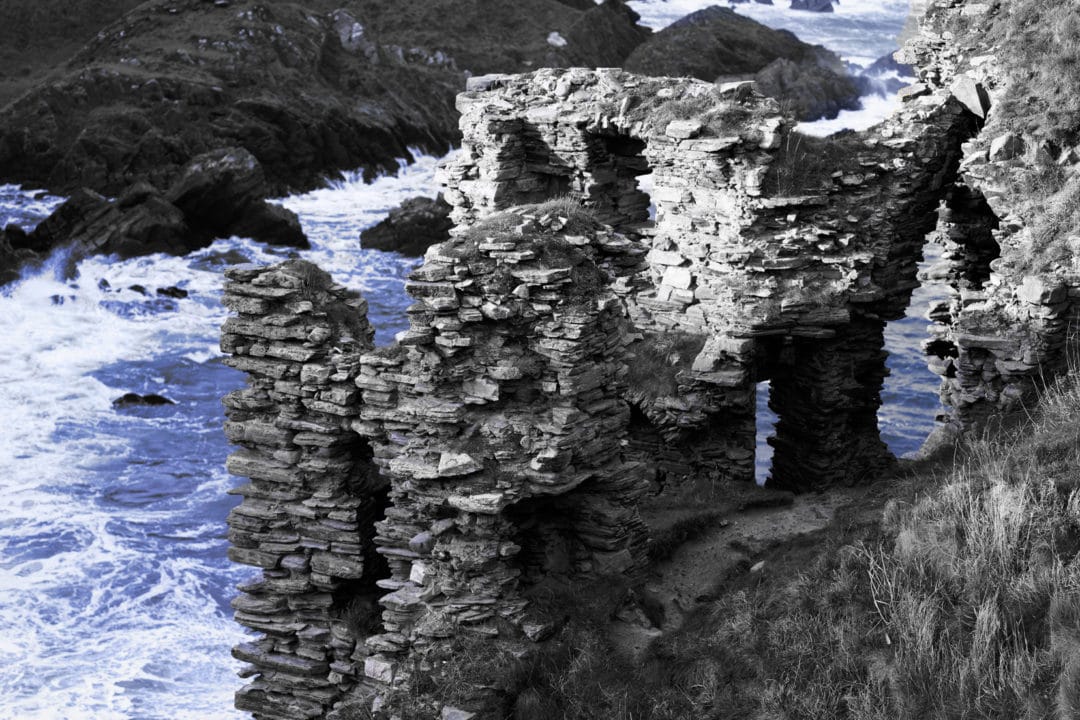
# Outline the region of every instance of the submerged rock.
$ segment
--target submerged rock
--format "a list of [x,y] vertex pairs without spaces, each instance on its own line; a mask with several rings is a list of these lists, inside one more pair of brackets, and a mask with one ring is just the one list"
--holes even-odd
[[416,197],[405,200],[400,206],[391,210],[387,218],[376,225],[363,231],[360,238],[364,248],[398,252],[405,255],[420,257],[429,246],[448,240],[453,223],[449,218],[451,207],[440,195],[435,198]]

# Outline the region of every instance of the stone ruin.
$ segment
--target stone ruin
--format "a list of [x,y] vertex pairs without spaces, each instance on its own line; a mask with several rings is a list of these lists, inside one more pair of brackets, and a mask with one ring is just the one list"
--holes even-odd
[[[772,380],[770,403],[778,415],[771,483],[796,490],[860,481],[893,461],[878,435],[876,418],[885,368],[883,325],[903,315],[916,281],[917,262],[942,197],[960,198],[953,185],[961,141],[973,132],[971,114],[946,94],[913,94],[891,122],[832,147],[837,167],[800,180],[790,121],[749,85],[641,78],[618,71],[571,69],[473,79],[461,98],[463,151],[441,171],[456,224],[453,240],[433,248],[408,283],[410,326],[392,347],[373,349],[363,303],[306,262],[229,269],[225,301],[237,314],[223,329],[222,348],[250,378],[249,387],[227,397],[229,438],[242,446],[228,462],[231,472],[251,478],[230,518],[231,558],[262,568],[262,578],[241,587],[236,618],[262,636],[234,650],[254,680],[237,694],[237,706],[268,719],[333,717],[342,700],[377,706],[436,670],[441,651],[463,636],[494,642],[541,633],[529,620],[524,590],[547,577],[634,576],[643,565],[647,539],[636,505],[657,472],[692,472],[729,480],[753,480],[756,383]],[[660,378],[631,379],[633,366],[672,336],[693,338],[671,389],[649,393]],[[470,718],[472,713],[425,697],[432,717]],[[646,195],[637,179],[651,171],[654,189]],[[365,611],[377,597],[381,618]]]
[[992,48],[983,48],[976,57],[957,50],[956,44],[935,30],[963,8],[940,4],[936,16],[905,49],[902,60],[918,66],[919,81],[910,92],[928,94],[949,93],[960,99],[982,129],[963,145],[959,180],[949,191],[933,239],[945,249],[941,259],[926,275],[947,284],[950,295],[930,310],[930,337],[924,344],[931,370],[942,377],[941,396],[945,405],[940,432],[946,439],[984,430],[990,422],[1009,417],[1029,404],[1038,391],[1068,367],[1080,317],[1080,265],[1077,261],[1080,237],[1066,238],[1072,252],[1058,258],[1043,258],[1018,206],[1026,196],[1010,187],[1024,170],[1050,165],[1064,176],[1075,175],[1080,159],[1077,149],[1036,142],[995,123],[992,108],[1008,89],[1001,84],[1007,76]]
[[383,632],[368,639],[367,676],[391,685],[409,677],[410,664],[444,639],[463,631],[497,638],[501,620],[521,623],[526,604],[519,593],[524,579],[533,583],[551,573],[588,576],[631,574],[642,567],[647,539],[636,505],[646,486],[642,465],[622,457],[630,409],[623,398],[626,372],[623,304],[607,287],[630,242],[585,220],[549,214],[510,214],[433,249],[405,288],[417,302],[409,309],[410,325],[395,348],[365,353],[357,384],[363,391],[361,415],[352,428],[371,441],[376,464],[391,483],[390,506],[375,541],[390,565],[390,576],[377,583],[390,592],[383,597]]
[[239,586],[242,594],[233,601],[236,620],[262,637],[234,648],[233,656],[249,664],[243,675],[258,677],[236,695],[236,706],[261,718],[317,718],[357,680],[354,652],[360,636],[348,617],[360,596],[372,589],[371,569],[380,567],[373,543],[374,522],[382,517],[388,483],[373,470],[370,447],[350,429],[350,419],[356,415],[358,353],[371,348],[373,332],[366,319],[366,301],[332,282],[328,275],[309,263],[294,261],[270,268],[239,266],[227,269],[224,302],[235,313],[222,328],[221,349],[232,356],[225,362],[249,375],[248,385],[224,398],[228,419],[224,429],[229,440],[241,447],[228,458],[228,470],[251,481],[233,491],[243,500],[229,515],[230,560],[263,569],[259,578]]
[[[321,718],[348,693],[368,701],[412,683],[425,661],[463,632],[481,638],[505,636],[508,624],[531,634],[522,589],[547,577],[634,576],[644,565],[647,537],[636,506],[647,485],[644,466],[624,456],[628,420],[625,310],[611,283],[625,265],[640,264],[640,252],[632,242],[581,214],[541,211],[511,213],[439,247],[409,281],[411,327],[392,348],[372,349],[363,300],[334,285],[315,266],[295,260],[272,268],[241,266],[227,270],[226,304],[238,314],[223,327],[222,345],[231,365],[250,374],[249,386],[226,397],[228,438],[242,447],[228,459],[229,471],[252,480],[236,491],[244,499],[229,517],[232,560],[262,568],[262,578],[244,585],[235,603],[238,621],[263,636],[233,650],[255,680],[237,694],[237,706],[267,719]],[[381,620],[361,610],[378,591]]]
[[[791,133],[791,121],[748,83],[716,85],[693,80],[637,77],[621,71],[572,69],[474,78],[458,100],[464,139],[461,152],[441,173],[454,218],[461,228],[504,208],[568,194],[648,249],[646,270],[618,281],[629,289],[628,312],[636,328],[652,338],[678,332],[700,336],[704,344],[683,374],[678,396],[638,400],[639,413],[657,426],[657,440],[645,455],[662,456],[664,444],[696,459],[689,467],[727,479],[751,480],[754,476],[756,383],[771,380],[770,405],[778,414],[771,485],[802,490],[858,481],[886,467],[892,459],[879,437],[876,418],[886,368],[882,342],[885,322],[902,317],[909,303],[926,234],[935,227],[937,207],[956,174],[960,143],[973,132],[974,121],[959,102],[936,96],[914,97],[891,120],[869,132],[800,151],[798,144],[813,141]],[[832,151],[834,162],[807,179],[798,176],[810,153]],[[637,185],[637,176],[652,174],[655,222],[649,222],[648,197]]]

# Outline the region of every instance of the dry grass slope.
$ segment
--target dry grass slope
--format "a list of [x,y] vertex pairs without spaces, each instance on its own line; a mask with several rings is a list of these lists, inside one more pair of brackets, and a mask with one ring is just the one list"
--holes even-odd
[[1080,716],[1080,553],[1080,427],[1072,417],[1080,402],[1080,371],[1046,390],[1027,423],[971,445],[948,473],[915,482],[921,490],[911,501],[890,501],[879,524],[842,526],[824,540],[805,571],[793,578],[728,581],[716,600],[702,606],[679,630],[659,639],[642,665],[618,662],[604,631],[610,617],[600,612],[580,614],[580,608],[612,608],[611,588],[603,583],[569,590],[561,597],[547,597],[546,614],[568,618],[554,640],[515,661],[485,662],[476,682],[506,697],[506,717],[521,720],[552,717],[657,720],[688,718],[923,720],[1044,718],[1048,720],[1074,720]]

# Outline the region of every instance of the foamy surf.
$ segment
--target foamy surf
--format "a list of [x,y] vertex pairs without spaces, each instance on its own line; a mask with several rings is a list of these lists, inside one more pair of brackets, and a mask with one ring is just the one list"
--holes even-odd
[[[6,499],[0,522],[0,675],[1,717],[23,720],[195,720],[243,718],[232,706],[239,666],[228,649],[245,638],[228,607],[236,583],[252,573],[226,561],[225,519],[234,501],[225,491],[238,483],[223,470],[228,449],[222,433],[221,396],[244,383],[244,376],[222,365],[216,338],[227,311],[220,305],[221,268],[236,262],[274,263],[294,253],[231,237],[184,257],[157,255],[127,260],[93,256],[78,263],[74,279],[66,279],[67,258],[58,253],[0,293],[0,421],[0,492]],[[301,253],[328,268],[339,281],[366,293],[384,341],[405,325],[403,277],[417,260],[360,248],[359,234],[408,195],[434,195],[433,173],[437,158],[421,157],[398,174],[366,185],[354,177],[334,188],[282,199],[283,204],[297,208],[314,247]],[[5,186],[0,202],[7,219],[29,229],[61,201]],[[126,392],[163,394],[175,405],[118,409],[112,402]],[[156,289],[175,286],[189,293],[182,300],[158,295]]]

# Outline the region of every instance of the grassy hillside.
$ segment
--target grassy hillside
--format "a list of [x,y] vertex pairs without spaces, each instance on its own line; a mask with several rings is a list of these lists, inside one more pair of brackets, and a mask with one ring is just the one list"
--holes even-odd
[[141,3],[143,0],[111,0],[107,2],[92,0],[0,0],[0,79],[0,107],[31,87],[53,67],[71,56],[101,29]]
[[1013,261],[1035,273],[1044,271],[1080,251],[1080,241],[1069,239],[1080,232],[1080,182],[1075,171],[1075,159],[1063,159],[1080,141],[1080,14],[1075,3],[1056,0],[997,0],[989,3],[995,22],[989,23],[978,14],[951,13],[948,29],[960,38],[972,38],[995,51],[1001,61],[997,64],[1005,73],[1002,95],[991,112],[987,130],[995,135],[1009,130],[1025,139],[1025,162],[1011,169],[1010,189],[1014,198],[1023,198],[1019,210],[1025,225],[1032,229],[1032,248]]
[[[764,569],[716,578],[716,590],[679,629],[658,639],[641,664],[621,661],[610,637],[610,612],[627,587],[606,583],[536,592],[541,618],[569,618],[554,640],[533,651],[492,652],[489,644],[464,642],[431,687],[450,702],[468,698],[480,689],[508,698],[506,715],[516,720],[567,719],[681,720],[687,718],[775,720],[883,720],[1020,719],[1074,720],[1080,716],[1080,553],[1080,428],[1073,416],[1080,403],[1080,371],[1047,390],[1026,423],[966,448],[962,456],[944,465],[925,466],[907,478],[869,494],[866,506],[839,514],[827,532],[778,547],[765,558]],[[872,509],[874,497],[894,498]]]

